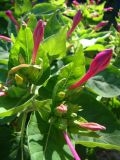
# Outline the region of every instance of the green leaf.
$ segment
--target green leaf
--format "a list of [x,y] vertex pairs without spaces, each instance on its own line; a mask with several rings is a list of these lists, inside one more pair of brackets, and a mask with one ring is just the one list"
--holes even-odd
[[30,28],[26,27],[27,28],[22,27],[19,32],[16,40],[11,50],[9,61],[9,65],[10,67],[13,66],[20,64],[20,58],[18,57],[22,56],[24,60],[24,63],[30,63],[32,54],[33,46],[33,35]]
[[48,3],[43,3],[35,5],[31,11],[31,12],[37,16],[47,15],[54,14],[52,13],[58,9],[56,6],[55,6]]
[[63,87],[64,87],[68,86],[67,87],[74,83],[81,78],[81,77],[85,72],[85,60],[83,50],[81,45],[79,46],[78,47],[75,53],[71,58],[71,63],[67,64],[67,65],[60,69],[58,78],[59,80],[65,78],[66,78],[66,82],[65,82]]
[[66,54],[66,35],[67,31],[66,27],[64,27],[60,29],[60,31],[44,40],[43,44],[42,45],[43,48],[46,53],[48,53],[48,55],[52,58],[63,58]]
[[59,18],[59,14],[57,12],[53,14],[48,21],[46,26],[45,29],[45,38],[50,36],[58,32],[62,26],[59,21],[58,16]]
[[89,122],[95,122],[105,126],[106,127],[106,131],[102,132],[97,132],[100,137],[99,138],[82,136],[81,134],[77,134],[79,135],[74,137],[76,137],[76,141],[77,145],[78,143],[88,147],[101,147],[107,149],[115,149],[120,150],[120,140],[119,142],[120,134],[120,126],[119,124],[113,115],[107,108],[107,106],[105,107],[102,103],[98,102],[95,98],[88,93],[84,92],[79,93],[81,94],[76,93],[72,99],[70,96],[70,101],[75,104],[77,103],[78,105],[82,106],[83,110],[83,111],[78,114],[83,117]]
[[34,104],[37,109],[38,110],[40,115],[43,120],[48,120],[48,119],[50,115],[51,109],[52,100],[51,99],[47,99],[42,101],[36,100],[35,99]]
[[[31,107],[33,99],[33,97],[24,103],[20,105],[19,104],[19,103],[14,104],[16,105],[12,105],[10,109],[6,106],[9,106],[9,101],[7,100],[10,100],[11,102],[12,98],[8,99],[10,98],[6,97],[7,102],[6,105],[3,103],[4,106],[3,107],[1,103],[1,107],[2,107],[0,110],[0,118],[2,118],[10,116],[15,115],[19,112],[21,112],[25,110],[26,108]],[[2,102],[4,102],[3,99]],[[16,100],[18,100],[17,98]]]
[[[31,160],[38,160],[36,159],[43,160],[48,160],[52,159],[53,160],[73,160],[72,156],[71,155],[70,151],[68,147],[65,143],[64,137],[63,136],[63,132],[58,130],[55,127],[54,129],[51,123],[51,125],[47,123],[42,120],[39,113],[37,112],[33,112],[35,113],[32,113],[29,123],[27,127],[28,144],[30,152]],[[58,139],[59,136],[59,141]]]
[[86,86],[87,87],[91,89],[99,95],[103,97],[114,97],[120,95],[120,70],[117,68],[113,66],[111,66],[104,71],[90,79],[87,83]]
[[15,13],[19,15],[23,14],[23,13],[27,12],[32,8],[32,4],[30,0],[15,0]]

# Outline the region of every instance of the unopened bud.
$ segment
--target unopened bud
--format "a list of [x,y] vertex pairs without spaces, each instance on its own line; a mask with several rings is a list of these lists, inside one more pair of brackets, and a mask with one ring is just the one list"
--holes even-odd
[[23,78],[17,74],[15,74],[15,80],[17,85],[22,85],[23,83]]
[[66,113],[67,111],[67,106],[63,104],[62,104],[56,108],[56,111],[59,113]]
[[87,122],[89,123],[80,123],[79,126],[83,128],[88,129],[93,131],[106,130],[106,127],[103,126],[99,124],[91,122]]

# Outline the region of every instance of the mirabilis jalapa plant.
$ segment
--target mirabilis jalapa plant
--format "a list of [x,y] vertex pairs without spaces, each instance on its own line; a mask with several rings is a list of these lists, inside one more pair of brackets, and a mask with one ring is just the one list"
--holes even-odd
[[[69,136],[73,133],[77,134],[80,130],[82,131],[86,131],[90,132],[94,131],[105,130],[106,128],[99,124],[91,122],[87,122],[84,118],[80,117],[78,113],[81,110],[79,106],[69,103],[67,96],[72,90],[75,90],[85,83],[87,81],[98,73],[104,70],[109,64],[112,57],[112,49],[107,49],[97,54],[91,63],[89,68],[87,72],[79,81],[74,83],[67,87],[62,88],[62,86],[67,80],[63,77],[57,82],[55,82],[51,99],[44,97],[44,91],[41,96],[41,89],[46,87],[51,77],[58,76],[59,70],[57,70],[57,73],[53,75],[48,75],[48,79],[40,84],[39,82],[44,74],[44,70],[43,67],[46,62],[46,60],[49,61],[49,56],[47,55],[47,59],[43,57],[47,54],[44,52],[44,45],[47,41],[43,40],[45,27],[43,20],[38,20],[37,24],[34,30],[33,37],[33,42],[34,46],[30,55],[21,54],[22,50],[19,49],[17,59],[13,56],[14,52],[11,51],[9,62],[10,68],[9,66],[8,76],[5,84],[0,87],[0,96],[7,96],[11,98],[11,93],[15,88],[22,98],[24,94],[27,93],[27,102],[21,106],[17,106],[17,110],[8,115],[12,115],[19,113],[23,113],[26,117],[23,122],[21,128],[21,132],[22,136],[26,133],[24,128],[27,122],[27,132],[29,141],[31,144],[29,133],[30,135],[29,126],[31,125],[31,121],[34,116],[33,112],[36,113],[40,113],[41,122],[40,126],[44,128],[44,125],[49,126],[48,137],[47,135],[46,141],[47,141],[44,147],[44,143],[42,148],[44,151],[42,157],[45,157],[46,145],[47,145],[51,126],[55,130],[59,131],[61,133],[61,137],[65,137],[64,138],[68,146],[71,151],[72,155],[67,156],[65,152],[65,157],[68,159],[72,159],[72,157],[76,160],[80,160],[80,156],[77,153],[74,146],[71,141]],[[76,27],[81,20],[82,16],[79,10],[73,19],[73,24],[71,28],[66,33],[66,40],[69,38]],[[18,35],[25,31],[31,33],[29,27],[25,26],[20,27],[16,20],[13,21],[13,15],[12,18],[9,16],[10,11],[6,12],[14,23],[15,23],[17,30],[19,30]],[[12,51],[14,48],[14,43],[19,42],[19,41],[16,37],[16,41],[12,42],[12,40],[1,36],[1,38],[9,42],[13,43]],[[27,114],[30,113],[32,118],[30,120],[28,124],[27,119]],[[52,69],[54,67],[53,62],[49,63],[49,67]],[[45,104],[49,102],[49,106],[47,109]],[[59,137],[55,135],[57,139],[59,142]],[[38,57],[41,53],[43,56]],[[25,60],[30,56],[29,60]],[[23,139],[21,139],[21,143],[23,143]],[[46,131],[43,137],[46,136]],[[11,66],[11,59],[13,63]],[[38,58],[40,62],[38,63]],[[32,43],[28,45],[32,45]]]

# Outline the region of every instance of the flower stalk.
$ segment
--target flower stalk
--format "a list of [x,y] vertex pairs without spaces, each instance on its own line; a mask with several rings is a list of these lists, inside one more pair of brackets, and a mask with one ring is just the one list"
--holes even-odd
[[1,39],[8,42],[12,42],[11,38],[7,37],[3,35],[0,35],[0,39]]
[[67,133],[68,132],[63,132],[65,140],[66,140],[66,142],[68,145],[73,155],[75,160],[81,160],[74,147],[73,144],[72,144],[70,139]]

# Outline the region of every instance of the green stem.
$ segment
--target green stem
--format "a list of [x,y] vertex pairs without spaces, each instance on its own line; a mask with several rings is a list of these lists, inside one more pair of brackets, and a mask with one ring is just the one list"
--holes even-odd
[[20,144],[21,150],[21,160],[24,160],[24,155],[23,151],[24,143],[24,138],[25,126],[27,115],[26,111],[25,113],[24,111],[23,116],[21,128],[21,140]]

